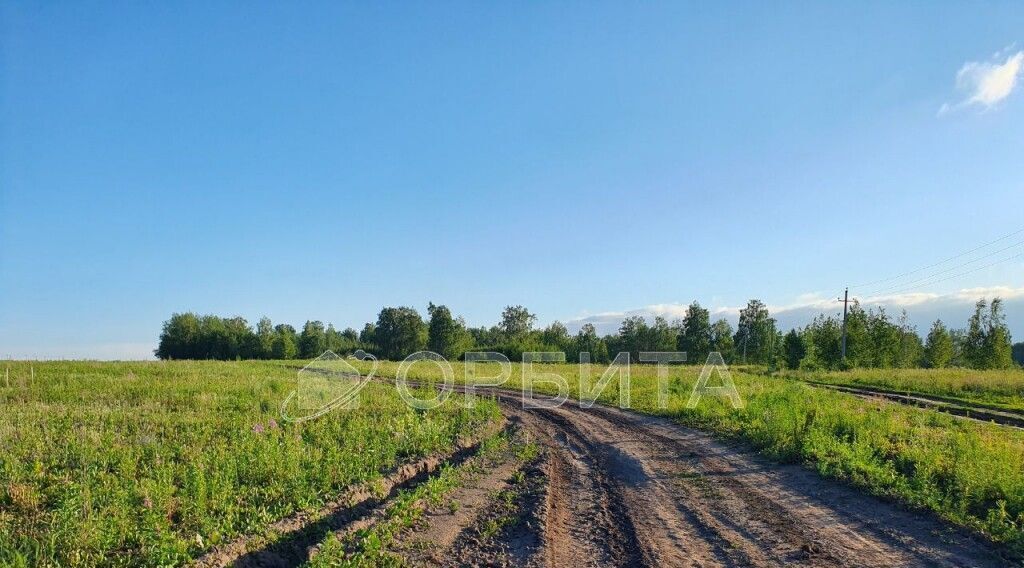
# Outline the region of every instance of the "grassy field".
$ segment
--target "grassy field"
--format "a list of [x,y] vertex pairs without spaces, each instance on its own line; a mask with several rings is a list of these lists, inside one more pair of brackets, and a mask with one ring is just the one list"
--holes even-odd
[[815,372],[784,371],[783,375],[792,378],[845,386],[882,388],[888,390],[937,396],[971,404],[978,404],[998,409],[1024,411],[1024,369],[1018,368],[1003,370],[952,369],[859,369],[847,371]]
[[318,420],[295,425],[280,423],[280,404],[297,380],[294,367],[262,362],[173,362],[127,363],[49,362],[4,364],[10,373],[0,378],[0,566],[116,565],[129,566],[181,565],[219,543],[243,534],[257,534],[272,522],[300,510],[316,509],[352,484],[373,479],[403,459],[451,449],[458,437],[498,417],[497,406],[485,400],[471,411],[452,404],[425,413],[411,410],[385,385],[368,385],[358,410],[331,413]]
[[[403,405],[390,386],[370,383],[357,410],[327,413],[322,419],[296,425],[280,423],[280,404],[296,382],[297,362],[34,363],[10,363],[10,375],[0,383],[0,565],[178,565],[239,534],[259,534],[269,523],[302,509],[316,509],[354,483],[373,479],[402,459],[452,448],[457,437],[497,418],[497,406],[485,400],[473,410],[461,408],[457,394],[443,408],[419,413]],[[657,408],[655,367],[635,364],[632,369],[631,406],[741,441],[780,461],[802,463],[822,473],[916,507],[927,508],[956,523],[973,528],[1018,551],[1024,550],[1024,431],[964,420],[931,411],[863,399],[811,387],[797,380],[734,370],[733,376],[746,407],[735,410],[719,400],[705,398],[695,410],[684,408],[699,368],[671,367],[666,409]],[[913,371],[903,379],[922,384],[967,383],[946,371]],[[579,395],[578,368],[570,365],[536,365],[537,372],[559,374],[569,382],[573,399]],[[411,368],[411,379],[440,380],[440,373],[435,365],[422,361]],[[599,396],[601,401],[616,405],[620,395],[615,381]],[[377,375],[393,379],[398,365],[383,361]],[[522,367],[515,364],[508,388],[522,385]],[[479,376],[497,373],[496,365],[481,365]],[[454,364],[457,380],[464,378],[463,365]],[[535,389],[551,393],[551,384],[540,382]],[[998,386],[1012,402],[1009,386]],[[595,381],[603,369],[594,366]]]
[[[632,366],[631,405],[642,412],[667,416],[681,423],[738,439],[778,461],[803,463],[826,476],[841,479],[876,494],[897,500],[911,506],[929,509],[958,524],[975,529],[1021,553],[1024,549],[1024,431],[960,419],[933,411],[876,401],[811,387],[799,381],[738,371],[732,374],[746,407],[737,410],[717,399],[704,399],[695,410],[684,407],[699,373],[699,367],[671,367],[667,408],[659,409],[656,402],[656,370],[650,365]],[[557,373],[567,380],[573,397],[579,398],[579,369],[572,365],[534,365],[538,373]],[[440,380],[440,372],[434,364],[420,362],[410,370],[409,379]],[[618,404],[618,384],[613,382],[598,399],[605,403]],[[514,363],[512,375],[505,388],[522,388],[522,366]],[[394,378],[397,364],[382,363],[378,375]],[[482,364],[476,376],[497,375],[497,364]],[[461,381],[465,375],[462,364],[454,363],[455,376]],[[553,392],[549,383],[535,383],[537,392]],[[600,377],[601,368],[594,366],[593,381]],[[938,371],[936,381],[947,375]]]

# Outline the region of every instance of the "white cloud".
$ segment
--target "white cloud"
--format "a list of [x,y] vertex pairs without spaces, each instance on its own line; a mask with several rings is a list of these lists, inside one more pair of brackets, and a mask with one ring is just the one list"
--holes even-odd
[[[966,93],[966,98],[955,104],[945,103],[939,110],[939,115],[967,106],[976,106],[986,110],[992,108],[1011,94],[1016,86],[1018,77],[1024,64],[1024,51],[1008,54],[1005,50],[994,55],[993,61],[971,61],[964,64],[958,72],[956,78],[956,89]],[[1005,56],[1005,61],[998,63]]]
[[961,289],[955,292],[944,294],[929,293],[921,292],[891,295],[883,295],[864,298],[861,302],[866,305],[890,305],[904,307],[918,305],[931,302],[974,303],[980,299],[998,297],[1004,300],[1010,300],[1024,297],[1024,288],[1015,288],[1007,286],[992,286]]

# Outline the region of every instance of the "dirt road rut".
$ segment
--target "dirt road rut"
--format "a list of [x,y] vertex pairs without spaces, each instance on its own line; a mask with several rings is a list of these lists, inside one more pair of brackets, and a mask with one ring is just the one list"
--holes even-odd
[[584,410],[570,403],[556,409],[522,409],[516,395],[494,391],[509,419],[522,425],[546,450],[547,494],[542,504],[541,548],[522,563],[540,566],[999,566],[1008,565],[990,545],[923,512],[908,511],[839,484],[798,466],[780,466],[663,419],[600,406]]

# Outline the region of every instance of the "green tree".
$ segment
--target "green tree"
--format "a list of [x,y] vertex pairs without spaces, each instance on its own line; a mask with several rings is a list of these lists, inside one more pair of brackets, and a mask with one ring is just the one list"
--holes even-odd
[[372,351],[375,349],[376,345],[375,335],[376,329],[376,325],[371,322],[365,324],[358,338],[364,349]]
[[513,341],[522,339],[531,331],[536,320],[536,316],[520,305],[514,306],[506,306],[502,313],[502,317],[499,327],[504,336],[506,341]]
[[159,359],[194,359],[201,358],[197,349],[200,337],[200,324],[199,317],[190,311],[186,313],[174,313],[168,321],[164,322],[155,354]]
[[[837,314],[835,321],[840,330],[840,342],[837,347],[837,352],[840,360],[833,361],[829,359],[830,363],[826,365],[830,368],[837,368],[841,366],[856,367],[868,367],[875,366],[876,355],[872,340],[872,324],[875,320],[873,315],[861,307],[858,301],[854,299],[847,315],[846,327],[847,335],[846,363],[841,362],[841,336],[842,320]],[[829,349],[830,358],[832,353]]]
[[345,342],[340,332],[334,327],[332,323],[329,323],[324,333],[324,340],[325,350],[330,351],[338,355],[345,354]]
[[246,319],[239,317],[234,317],[225,320],[225,326],[228,332],[230,349],[229,354],[229,359],[252,359],[256,357],[259,350],[259,344],[258,339]]
[[924,345],[914,326],[909,323],[909,318],[906,310],[903,310],[897,325],[900,337],[898,353],[895,366],[901,368],[908,368],[919,367],[923,361],[924,353]]
[[834,369],[838,368],[843,364],[841,347],[842,327],[839,318],[821,314],[814,319],[804,331],[805,344],[808,352],[806,356],[807,366],[812,368],[816,367]]
[[1005,322],[1005,315],[1002,309],[1002,300],[998,297],[993,299],[989,306],[989,311],[986,321],[985,337],[983,342],[984,368],[997,369],[1003,369],[1011,367],[1013,363],[1012,352],[1012,342],[1009,330]]
[[642,316],[631,316],[624,319],[619,329],[618,336],[617,347],[616,351],[626,351],[630,353],[630,357],[632,361],[639,361],[639,352],[648,350],[645,348],[646,338],[650,335],[649,327]]
[[567,355],[567,361],[574,362],[578,362],[580,353],[585,352],[589,353],[592,362],[599,363],[607,363],[610,361],[607,343],[597,335],[596,330],[593,324],[587,323],[582,326],[580,330],[574,338],[571,350]]
[[572,345],[572,340],[565,325],[558,321],[554,321],[546,328],[541,333],[541,341],[546,345],[554,348],[558,351],[564,352],[568,352]]
[[258,351],[257,357],[263,359],[269,359],[273,357],[273,344],[275,336],[274,328],[271,320],[267,317],[262,317],[257,325]]
[[1013,344],[1012,349],[1012,356],[1014,361],[1019,365],[1024,366],[1024,342],[1021,342]]
[[971,365],[967,362],[965,354],[966,338],[967,332],[963,329],[958,329],[950,328],[949,332],[953,345],[953,357],[949,366],[958,367],[968,367]]
[[279,360],[284,360],[295,359],[298,355],[298,351],[295,331],[290,325],[280,325],[275,328],[275,333],[272,344],[272,358]]
[[948,367],[954,358],[954,345],[953,338],[950,332],[941,320],[936,320],[933,324],[927,336],[924,352],[924,366],[931,368],[941,368]]
[[738,327],[734,338],[735,348],[744,362],[764,364],[772,361],[775,356],[775,350],[782,348],[777,339],[776,322],[770,315],[765,303],[753,298],[740,312]]
[[501,343],[502,333],[498,326],[492,326],[489,328],[485,326],[467,329],[474,343],[481,348],[492,348]]
[[962,342],[961,355],[963,362],[972,368],[985,369],[996,369],[1007,368],[1012,365],[1012,347],[1010,334],[1005,322],[1001,298],[994,298],[989,305],[983,298],[976,303],[974,313],[969,320],[968,327]]
[[676,350],[678,342],[678,333],[677,329],[673,328],[665,318],[661,316],[655,316],[653,325],[649,327],[641,346],[643,351],[660,352],[668,352]]
[[428,308],[429,319],[427,348],[449,360],[456,360],[464,351],[467,344],[467,333],[463,325],[453,317],[450,311],[446,306],[429,303]]
[[686,353],[688,362],[700,364],[705,362],[709,353],[712,349],[713,334],[710,319],[710,312],[702,307],[698,302],[694,301],[688,307],[681,323],[677,344],[678,350]]
[[791,329],[785,336],[783,342],[783,347],[785,362],[788,369],[795,369],[799,368],[801,362],[807,354],[807,346],[803,336],[795,329]]
[[975,311],[968,321],[968,327],[964,336],[961,351],[963,362],[968,366],[974,368],[986,368],[986,357],[984,352],[986,317],[985,310],[987,306],[986,300],[980,298],[975,305]]
[[720,318],[714,322],[711,327],[711,351],[716,351],[720,353],[725,361],[730,362],[734,359],[734,348],[733,331],[728,321],[724,318]]
[[358,333],[353,328],[347,328],[343,331],[337,331],[333,324],[329,324],[325,334],[327,349],[338,355],[346,355],[351,353],[361,347],[358,337]]
[[192,358],[203,359],[231,360],[252,357],[256,350],[257,338],[244,318],[236,317],[227,319],[212,315],[205,315],[199,318],[199,334],[197,347]]
[[902,333],[898,326],[892,323],[888,315],[883,308],[879,307],[877,311],[871,310],[868,315],[868,332],[870,348],[869,354],[860,361],[854,363],[879,368],[890,368],[897,367],[900,356]]
[[374,334],[375,342],[384,359],[395,360],[400,360],[413,353],[425,349],[427,342],[427,327],[416,310],[409,307],[385,307],[379,313]]
[[320,356],[328,349],[326,331],[322,322],[318,321],[307,321],[304,325],[302,331],[299,336],[299,349],[300,357],[306,359],[312,359]]
[[663,316],[655,317],[653,325],[648,325],[642,316],[632,316],[624,319],[620,327],[618,335],[614,342],[610,342],[608,346],[609,352],[629,351],[632,362],[639,361],[639,353],[644,352],[656,352],[675,351],[677,343],[677,332]]

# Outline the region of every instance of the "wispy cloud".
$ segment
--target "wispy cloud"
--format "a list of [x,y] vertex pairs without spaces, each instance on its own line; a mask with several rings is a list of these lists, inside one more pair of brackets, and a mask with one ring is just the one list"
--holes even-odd
[[996,53],[990,61],[970,61],[964,64],[956,75],[956,88],[967,95],[960,102],[943,104],[938,113],[941,116],[951,111],[970,106],[987,110],[992,108],[1011,94],[1016,86],[1024,60],[1024,49],[1010,54],[1011,47]]

